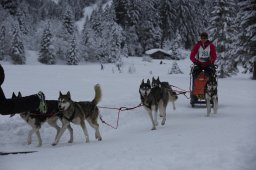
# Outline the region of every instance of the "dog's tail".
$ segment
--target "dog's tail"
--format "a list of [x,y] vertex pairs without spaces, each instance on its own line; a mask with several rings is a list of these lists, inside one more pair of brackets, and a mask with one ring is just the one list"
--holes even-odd
[[95,92],[95,96],[93,100],[92,99],[92,103],[96,105],[100,102],[102,95],[102,93],[101,88],[99,84],[96,84],[94,87]]

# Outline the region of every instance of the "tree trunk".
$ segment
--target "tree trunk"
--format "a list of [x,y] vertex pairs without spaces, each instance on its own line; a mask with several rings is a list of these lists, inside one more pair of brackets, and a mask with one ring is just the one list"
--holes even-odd
[[256,61],[254,61],[253,68],[253,75],[252,79],[255,80],[256,80]]

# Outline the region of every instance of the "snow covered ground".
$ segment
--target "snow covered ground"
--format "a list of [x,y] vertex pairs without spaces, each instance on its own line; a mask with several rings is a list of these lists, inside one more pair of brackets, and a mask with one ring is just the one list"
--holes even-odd
[[[158,126],[156,131],[151,131],[151,124],[147,114],[143,108],[139,108],[129,111],[121,112],[118,130],[110,128],[100,122],[100,129],[103,139],[99,142],[95,140],[92,128],[87,125],[90,136],[90,143],[86,143],[81,128],[76,125],[71,125],[74,129],[74,143],[68,144],[68,135],[66,131],[57,146],[50,146],[54,139],[55,130],[45,123],[41,129],[43,144],[40,148],[36,147],[38,141],[34,135],[32,145],[25,144],[30,127],[17,115],[11,118],[7,116],[0,116],[0,152],[19,151],[39,151],[35,153],[0,156],[0,169],[5,170],[84,170],[207,170],[255,170],[256,166],[256,116],[255,111],[256,81],[251,81],[249,75],[240,74],[231,78],[219,79],[219,107],[218,114],[206,118],[206,107],[191,108],[189,101],[185,96],[180,95],[176,103],[177,110],[173,111],[170,103],[167,110],[167,120],[165,126]],[[12,92],[21,91],[23,95],[29,95],[42,90],[45,94],[47,99],[57,99],[60,91],[64,93],[70,90],[73,100],[91,100],[94,96],[93,86],[98,83],[102,86],[103,97],[98,106],[117,107],[134,107],[140,103],[138,90],[141,80],[159,76],[160,80],[168,82],[183,89],[188,90],[190,81],[189,73],[191,64],[188,58],[177,62],[184,74],[170,75],[168,71],[172,65],[172,61],[164,60],[164,64],[160,65],[160,60],[154,60],[150,63],[143,62],[141,58],[131,57],[125,59],[121,74],[113,64],[105,64],[102,71],[99,64],[82,64],[78,66],[55,65],[51,66],[36,64],[18,66],[3,63],[6,75],[5,81],[2,87],[7,97],[11,96]],[[117,110],[100,109],[103,119],[112,125],[116,125],[117,115]],[[133,73],[128,73],[129,68],[133,66],[137,70]]]

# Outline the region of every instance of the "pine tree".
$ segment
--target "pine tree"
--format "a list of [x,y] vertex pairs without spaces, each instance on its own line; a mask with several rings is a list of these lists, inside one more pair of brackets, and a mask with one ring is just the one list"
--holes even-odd
[[125,32],[125,44],[127,45],[128,55],[131,56],[136,56],[134,55],[142,56],[143,52],[143,50],[141,44],[140,45],[138,34],[137,34],[135,26],[133,26],[128,28],[127,28]]
[[76,41],[75,37],[74,37],[71,42],[70,47],[70,48],[67,53],[66,60],[67,64],[70,65],[78,65],[79,61],[78,53],[77,52]]
[[67,8],[67,9],[63,17],[63,24],[65,31],[65,33],[69,33],[67,34],[73,35],[74,33],[74,21],[73,16],[74,16],[71,11],[71,9]]
[[177,41],[174,41],[172,44],[171,50],[172,50],[171,54],[172,58],[176,59],[177,60],[181,59],[181,55],[179,50],[179,46]]
[[103,10],[101,6],[98,11],[92,13],[90,20],[86,22],[83,33],[82,37],[82,44],[87,54],[87,60],[92,61],[99,61],[103,63],[112,63],[118,60],[121,56],[123,52],[122,42],[124,42],[123,30],[122,29],[115,21],[115,16],[113,8],[113,6],[106,6],[104,10]]
[[219,77],[221,78],[228,77],[237,72],[237,68],[236,67],[234,54],[232,52],[234,48],[233,44],[235,40],[233,38],[236,34],[236,28],[232,27],[235,25],[234,21],[236,16],[235,15],[235,10],[236,5],[233,0],[215,0],[213,11],[211,13],[211,17],[210,22],[211,24],[209,28],[210,33],[215,41],[214,41],[216,45],[216,50],[218,54],[218,56],[216,62],[219,67]]
[[46,28],[43,33],[43,35],[41,39],[41,48],[39,54],[39,60],[41,63],[48,64],[55,64],[56,62],[55,56],[54,53],[54,48],[51,41],[52,41],[52,35],[49,29],[50,28]]
[[90,48],[93,46],[92,42],[94,42],[93,39],[95,38],[94,33],[91,26],[91,22],[87,17],[86,20],[84,24],[81,37],[80,46],[79,51],[80,49],[81,58],[85,60],[86,61],[92,61],[92,55],[94,58],[94,49]]
[[138,33],[140,43],[144,52],[150,49],[155,48],[159,48],[161,47],[161,43],[162,31],[160,27],[160,16],[158,12],[157,4],[155,1],[147,0],[143,3],[139,4],[141,9],[141,11],[145,11],[141,14],[140,19],[140,20],[137,25],[137,30],[136,30]]
[[30,32],[32,28],[31,29],[32,22],[32,18],[29,14],[28,5],[24,2],[20,4],[17,10],[17,19],[19,24],[19,28],[22,34],[26,35]]
[[60,20],[50,20],[51,22],[51,28],[50,30],[53,35],[53,39],[52,43],[56,49],[56,56],[58,59],[65,60],[68,54],[68,50],[70,49],[71,43],[74,37],[77,39],[74,41],[77,41],[78,35],[78,31],[74,23],[74,15],[72,11],[71,7],[67,1],[63,1],[61,4],[64,6],[64,10]]
[[172,63],[172,67],[170,71],[169,69],[169,74],[183,74],[183,73],[179,67],[177,62],[175,61]]
[[132,65],[130,65],[128,69],[128,73],[132,74],[136,72],[136,69],[133,63]]
[[98,9],[93,11],[91,15],[90,22],[91,20],[90,24],[91,22],[91,28],[94,30],[95,34],[99,35],[100,37],[102,36],[101,33],[102,33],[104,29],[103,20],[104,15],[103,12],[104,12],[102,8],[102,7],[101,5]]
[[99,55],[103,49],[101,48],[102,40],[104,41],[106,41],[102,39],[102,29],[103,31],[102,22],[102,8],[93,11],[90,18],[85,23],[84,28],[82,34],[82,50],[81,54],[83,58],[87,61],[95,62],[100,60],[100,58],[104,58],[104,54],[102,54],[102,56]]
[[139,39],[137,28],[141,27],[140,26],[139,22],[143,11],[141,8],[142,5],[141,5],[143,1],[137,0],[124,0],[126,1],[120,0],[113,0],[112,7],[113,5],[115,16],[115,20],[117,24],[121,25],[121,26],[124,31],[125,41],[123,42],[122,43],[124,47],[129,55],[136,55],[140,56],[142,55],[144,51],[143,52],[142,46],[140,42],[140,37]]
[[122,55],[122,48],[121,44],[124,40],[124,38],[122,34],[123,33],[123,29],[115,22],[115,18],[114,11],[113,7],[107,6],[103,14],[104,17],[102,17],[102,25],[103,29],[101,33],[102,37],[100,44],[100,49],[102,49],[97,52],[98,54],[98,58],[101,57],[101,60],[99,61],[103,62],[112,63],[118,61]]
[[190,49],[197,39],[198,35],[199,30],[200,32],[200,27],[202,27],[200,23],[202,23],[199,18],[198,16],[201,16],[201,13],[200,15],[196,15],[198,9],[200,9],[199,3],[197,1],[183,0],[179,0],[177,3],[177,26],[179,30],[179,32],[183,40],[185,49]]
[[170,40],[176,31],[176,26],[175,28],[176,22],[176,11],[175,6],[173,0],[164,0],[160,1],[160,9],[159,7],[160,13],[160,27],[162,31],[161,44],[161,48],[163,48],[164,41],[169,40]]
[[116,22],[119,24],[125,29],[128,27],[133,26],[137,24],[139,20],[140,11],[139,8],[140,8],[138,4],[139,3],[138,0],[113,0],[113,5],[115,12],[116,18]]
[[19,34],[19,32],[16,27],[15,29],[14,36],[12,43],[12,47],[11,54],[10,54],[14,64],[25,64],[26,59],[25,57],[25,53],[24,46],[21,40]]
[[240,24],[241,32],[239,36],[239,41],[237,53],[238,53],[238,62],[242,64],[244,68],[244,73],[248,72],[253,72],[253,79],[256,79],[256,72],[255,68],[256,62],[256,52],[255,48],[256,44],[256,33],[255,29],[256,11],[256,0],[244,0],[239,2],[239,6],[241,10],[239,14],[239,19],[237,20],[243,21]]

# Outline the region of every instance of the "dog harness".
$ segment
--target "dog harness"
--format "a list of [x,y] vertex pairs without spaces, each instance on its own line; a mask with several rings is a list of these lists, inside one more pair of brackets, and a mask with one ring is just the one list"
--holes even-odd
[[61,117],[65,119],[70,122],[72,122],[73,118],[74,120],[75,114],[75,109],[74,109],[71,115],[71,117],[67,118],[69,117],[66,117],[63,113]]

